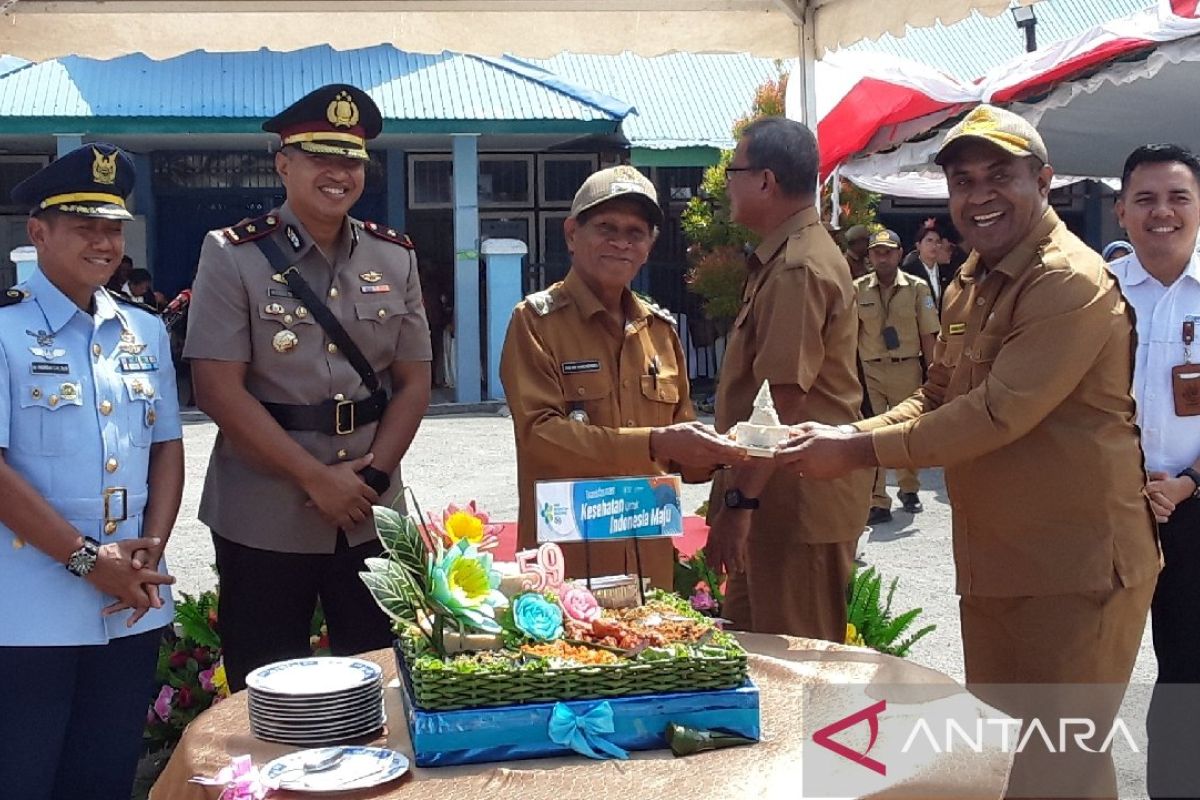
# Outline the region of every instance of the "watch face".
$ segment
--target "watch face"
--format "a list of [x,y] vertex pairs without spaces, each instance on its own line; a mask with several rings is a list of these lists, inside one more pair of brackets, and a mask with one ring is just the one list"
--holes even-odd
[[735,489],[726,490],[724,497],[725,505],[730,508],[736,508],[740,505],[742,498],[741,490]]

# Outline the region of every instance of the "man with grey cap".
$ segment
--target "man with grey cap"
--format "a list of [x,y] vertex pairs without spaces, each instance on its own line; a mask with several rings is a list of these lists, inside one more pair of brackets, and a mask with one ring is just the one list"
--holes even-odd
[[844,238],[846,245],[845,257],[849,266],[852,278],[857,279],[869,273],[871,268],[868,258],[868,251],[871,232],[865,225],[857,224],[852,226],[846,231]]
[[[805,423],[777,460],[813,479],[864,467],[916,468],[943,465],[953,513],[953,535],[967,683],[985,700],[1014,716],[1040,719],[1048,731],[1057,718],[1087,716],[1096,724],[1095,749],[1108,733],[1136,657],[1161,561],[1153,517],[1143,492],[1145,477],[1131,396],[1133,327],[1130,310],[1101,258],[1067,230],[1047,202],[1053,171],[1039,133],[1014,113],[984,105],[975,109],[949,132],[936,158],[947,178],[951,217],[972,252],[947,289],[940,332],[925,384],[906,401],[883,415],[836,428]],[[1116,797],[1115,777],[1110,754],[1074,751],[1056,758],[1034,748],[1016,760],[1009,796]],[[1063,684],[1085,684],[1074,698]]]
[[[647,259],[664,219],[653,184],[633,167],[623,165],[599,171],[588,178],[576,194],[563,230],[572,261],[566,279],[528,297],[514,309],[502,353],[501,376],[513,421],[517,453],[520,504],[518,542],[521,547],[536,547],[535,483],[540,480],[659,474],[683,471],[685,478],[704,481],[716,466],[742,460],[745,451],[694,420],[685,358],[671,314],[631,293],[629,285]],[[637,558],[631,543],[591,543],[587,554],[580,545],[563,545],[568,577],[600,575],[635,573]],[[661,588],[671,587],[674,561],[671,541],[662,539],[641,543],[642,572]]]

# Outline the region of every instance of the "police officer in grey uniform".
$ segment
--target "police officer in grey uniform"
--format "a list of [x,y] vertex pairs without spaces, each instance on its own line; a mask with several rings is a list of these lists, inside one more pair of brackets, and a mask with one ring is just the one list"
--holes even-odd
[[63,156],[14,188],[12,201],[31,210],[26,232],[37,251],[39,267],[29,279],[0,297],[0,606],[0,796],[25,800],[128,800],[141,747],[141,733],[152,692],[159,640],[174,615],[162,553],[181,501],[184,453],[167,332],[157,316],[103,289],[124,253],[123,222],[133,218],[124,204],[134,185],[133,162],[113,145],[94,142]]
[[318,599],[325,612],[333,653],[348,654],[389,645],[390,625],[358,577],[364,559],[381,553],[370,506],[393,501],[400,489],[399,466],[429,402],[431,349],[413,247],[407,236],[384,225],[352,219],[347,213],[362,194],[368,156],[365,143],[381,131],[382,118],[372,98],[351,85],[330,85],[309,94],[263,125],[281,139],[274,163],[287,191],[287,201],[276,212],[206,236],[194,285],[185,354],[191,361],[198,404],[219,426],[200,507],[200,517],[213,531],[221,587],[218,617],[231,689],[240,689],[249,671],[269,662],[308,654],[309,622]]

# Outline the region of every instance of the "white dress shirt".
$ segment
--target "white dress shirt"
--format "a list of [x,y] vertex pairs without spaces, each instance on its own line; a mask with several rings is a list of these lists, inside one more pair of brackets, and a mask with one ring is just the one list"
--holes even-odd
[[1141,429],[1141,438],[1148,469],[1162,471],[1172,476],[1194,463],[1200,454],[1200,416],[1177,416],[1175,412],[1171,374],[1172,367],[1185,363],[1182,325],[1188,319],[1195,321],[1197,339],[1191,346],[1191,360],[1200,372],[1200,256],[1194,254],[1180,277],[1169,286],[1165,286],[1147,272],[1134,253],[1108,264],[1136,315],[1137,345],[1134,376],[1133,395],[1136,401],[1136,420]]
[[918,258],[918,263],[920,263],[926,273],[934,299],[936,305],[940,308],[941,295],[942,289],[939,278],[939,265],[935,262],[932,266],[924,264],[923,260]]

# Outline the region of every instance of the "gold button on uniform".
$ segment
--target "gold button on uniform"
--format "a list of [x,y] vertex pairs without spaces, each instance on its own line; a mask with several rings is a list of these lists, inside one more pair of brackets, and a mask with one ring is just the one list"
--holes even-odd
[[338,393],[334,395],[334,400],[339,401],[345,401],[345,397],[343,393]]
[[337,345],[331,342],[327,346],[327,351],[332,354],[338,351]]
[[337,452],[337,457],[340,459],[346,459],[348,456],[348,450],[342,449]]
[[104,533],[108,535],[112,535],[116,533],[118,527],[117,523],[113,521],[105,522],[104,529]]
[[292,315],[286,313],[283,317],[283,322],[286,324],[290,324],[294,321]]
[[49,396],[48,401],[49,406],[53,408],[58,404],[60,399],[57,394],[53,394]]
[[101,345],[97,343],[92,345],[92,351],[94,356],[99,357],[102,353],[102,349]]
[[296,317],[302,319],[307,317],[309,312],[306,307],[302,306],[298,306],[294,312]]
[[116,458],[109,458],[105,464],[105,470],[109,473],[114,473],[118,468],[119,464]]
[[32,399],[36,400],[41,398],[43,393],[41,389],[37,387],[33,387],[31,391],[31,395]]
[[382,308],[380,308],[377,313],[378,317],[383,318],[385,318],[387,314],[386,310]]
[[584,395],[585,391],[584,387],[578,387],[577,392],[580,395]]
[[334,298],[338,297],[339,293],[337,287],[331,287],[329,291],[329,297]]
[[103,400],[99,405],[99,410],[102,415],[106,416],[110,415],[113,409],[113,406],[111,402],[107,400]]

